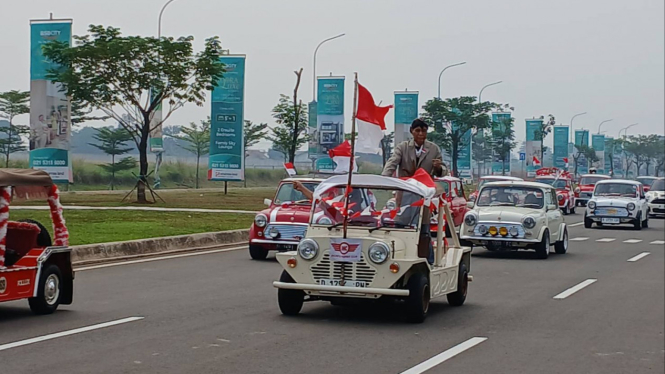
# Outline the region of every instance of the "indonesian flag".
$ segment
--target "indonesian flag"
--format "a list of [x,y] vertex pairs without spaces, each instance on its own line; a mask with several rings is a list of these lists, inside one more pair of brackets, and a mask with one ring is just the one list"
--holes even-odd
[[[336,167],[333,172],[340,173],[348,173],[350,168],[350,163],[352,154],[351,150],[351,146],[348,139],[341,144],[333,149],[329,150],[329,155],[332,160],[336,163]],[[358,168],[357,164],[354,159],[353,172],[357,172]]]
[[436,185],[430,174],[420,167],[412,177],[404,177],[399,179],[405,180],[408,184],[409,183],[416,185],[426,190],[426,191],[430,191],[433,196],[436,192]]
[[384,120],[387,113],[392,106],[380,107],[374,104],[374,100],[370,92],[364,87],[358,83],[358,99],[356,117],[356,123],[358,131],[358,137],[355,146],[355,152],[372,153],[377,154],[381,151],[380,143],[384,136],[383,132],[386,128]]
[[565,164],[565,168],[568,168],[569,166],[569,162],[568,158],[563,158],[563,160]]
[[534,155],[532,161],[534,166],[539,166],[541,165],[541,161],[535,156]]
[[296,169],[292,163],[284,163],[284,167],[290,177],[297,175]]

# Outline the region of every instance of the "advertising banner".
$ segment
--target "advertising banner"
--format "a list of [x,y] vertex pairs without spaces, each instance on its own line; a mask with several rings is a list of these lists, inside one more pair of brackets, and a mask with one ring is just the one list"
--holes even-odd
[[[317,78],[317,113],[316,117],[317,125],[317,133],[319,158],[327,158],[328,151],[336,147],[344,141],[344,95],[345,77],[337,77],[327,76]],[[331,159],[330,162],[326,161],[316,162],[317,170],[323,172],[331,172],[334,168]]]
[[225,66],[225,73],[212,92],[211,125],[211,132],[208,179],[214,181],[244,181],[244,135],[243,130],[244,114],[245,65],[246,59],[244,55],[226,55],[219,58]]
[[604,174],[610,175],[613,168],[611,163],[612,159],[611,155],[614,153],[612,149],[610,149],[614,146],[612,145],[613,137],[605,137],[605,143],[604,148],[605,146],[604,161]]
[[[496,152],[493,152],[492,161],[492,175],[510,175],[511,171],[510,158],[510,151],[502,158],[500,154]],[[493,112],[492,115],[492,131],[504,131],[505,127],[504,123],[511,120],[511,113],[503,112]]]
[[[162,130],[162,126],[160,123],[162,122],[162,103],[160,102],[156,109],[153,113],[153,117],[150,122],[150,128],[153,129],[150,134],[149,145],[150,152],[157,153],[164,151],[163,145]],[[151,101],[153,95],[155,92],[151,90]],[[158,127],[157,124],[160,124]]]
[[565,164],[564,158],[568,158],[570,162],[572,157],[569,157],[569,126],[554,126],[553,131],[553,160],[554,158],[553,166],[560,169],[565,169]]
[[410,131],[410,125],[418,116],[418,101],[419,95],[418,91],[395,91],[394,94],[394,119],[395,131],[394,129],[395,138],[394,136],[395,145],[399,144],[412,138]]
[[45,78],[49,70],[58,68],[56,64],[45,59],[42,52],[42,46],[47,43],[53,41],[67,42],[71,45],[72,35],[72,21],[67,19],[62,21],[31,21],[30,92],[30,151],[29,162],[30,168],[39,169],[48,172],[54,181],[60,183],[72,182],[71,161],[69,155],[71,136],[71,105],[60,84],[49,81]]
[[469,129],[461,138],[459,147],[458,152],[458,157],[457,164],[460,177],[469,178],[472,176],[471,163],[471,156],[472,151],[471,147],[472,133]]
[[318,141],[317,118],[317,101],[313,101],[308,104],[308,134],[309,138],[308,145],[308,155],[310,159],[317,158],[318,154],[320,153],[318,149]]
[[[525,147],[526,155],[527,177],[536,177],[536,170],[540,169],[542,165],[542,145],[538,135],[542,129],[543,119],[526,119],[526,142]],[[534,157],[541,162],[538,166],[534,161]]]
[[[575,145],[580,145],[589,146],[589,134],[588,130],[575,130]],[[577,174],[587,174],[589,171],[588,160],[584,155],[580,155],[580,156],[577,160]],[[575,155],[579,152],[575,149]]]
[[592,148],[595,150],[598,161],[594,162],[592,166],[596,169],[598,174],[604,174],[605,170],[605,135],[599,134],[593,134],[592,137]]

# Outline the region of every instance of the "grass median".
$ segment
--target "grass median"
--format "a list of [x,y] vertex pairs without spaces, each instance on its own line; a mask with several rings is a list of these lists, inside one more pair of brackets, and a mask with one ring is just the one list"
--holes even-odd
[[[70,233],[70,245],[78,245],[131,240],[158,237],[241,229],[249,228],[255,216],[248,214],[230,214],[170,212],[132,211],[101,211],[97,210],[81,211],[65,210],[64,214],[67,226]],[[43,224],[53,236],[49,211],[18,210],[11,209],[9,218],[14,221],[27,218],[36,220]]]

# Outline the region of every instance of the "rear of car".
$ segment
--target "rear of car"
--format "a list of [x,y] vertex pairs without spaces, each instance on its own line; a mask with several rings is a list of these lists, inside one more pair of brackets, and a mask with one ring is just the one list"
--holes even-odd
[[592,198],[594,189],[597,182],[608,179],[612,179],[609,176],[597,174],[587,174],[581,176],[577,187],[574,192],[575,194],[576,206],[586,206],[589,200]]

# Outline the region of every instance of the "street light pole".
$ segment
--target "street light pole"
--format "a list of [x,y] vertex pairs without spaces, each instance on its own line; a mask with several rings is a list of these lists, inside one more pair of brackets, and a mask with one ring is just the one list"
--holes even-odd
[[600,123],[598,129],[598,134],[602,133],[600,131],[601,127],[604,123],[612,121],[614,119],[607,119],[609,120],[605,120]]
[[465,60],[464,62],[462,62],[450,65],[443,68],[440,73],[438,79],[438,94],[437,96],[440,100],[441,98],[441,79],[443,72],[449,68],[466,64]]
[[488,87],[502,83],[502,81],[496,81],[498,82],[491,83],[486,85],[481,89],[478,97],[479,103],[483,102],[481,100],[482,92]]
[[[636,123],[632,124],[619,130],[618,136],[620,137],[621,136],[621,132],[625,130],[624,135],[624,139],[626,138],[627,134],[627,130],[631,127],[635,126],[639,123]],[[622,144],[622,149],[623,161],[626,165],[627,167],[627,155],[625,151],[625,149],[623,149],[623,145]],[[623,170],[623,176],[626,177],[628,172],[628,170]]]
[[573,139],[574,133],[573,126],[573,122],[575,118],[582,115],[587,114],[587,112],[583,112],[581,113],[576,114],[571,118],[570,127],[570,132],[569,136],[570,140],[570,143],[574,143]]
[[324,40],[319,43],[316,48],[314,52],[313,61],[313,80],[312,87],[313,85],[312,95],[313,101],[316,101],[316,63],[317,59],[316,59],[319,48],[325,43],[332,40],[345,36],[345,33],[343,33]]
[[627,137],[627,130],[632,127],[638,125],[638,123],[635,123],[619,130],[619,132],[618,136],[621,136],[621,131],[624,131],[624,138]]
[[168,0],[163,6],[159,14],[158,25],[158,38],[161,38],[161,27],[162,17],[163,13],[168,5],[175,1],[176,0]]

